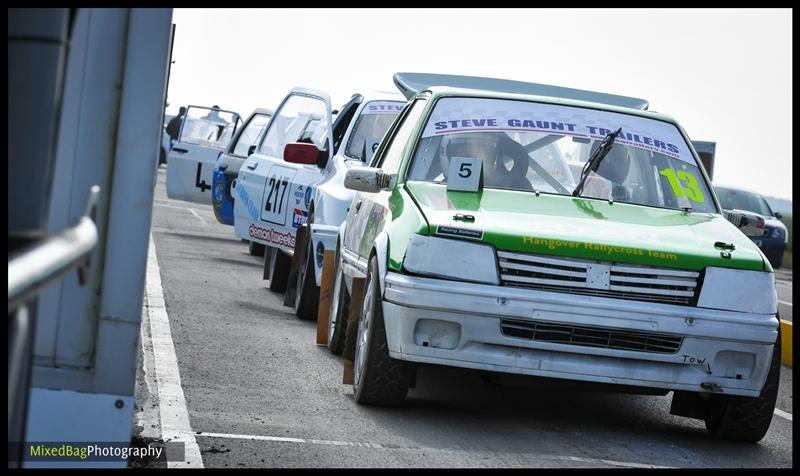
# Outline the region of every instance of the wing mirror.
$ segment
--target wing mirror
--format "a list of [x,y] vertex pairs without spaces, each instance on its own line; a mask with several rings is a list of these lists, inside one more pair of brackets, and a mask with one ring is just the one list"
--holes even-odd
[[347,189],[371,193],[375,193],[393,188],[396,179],[396,175],[391,175],[384,172],[380,168],[368,167],[353,167],[347,171],[344,181],[344,185]]
[[778,212],[775,212],[774,215],[775,218],[780,220],[780,219],[784,218],[783,217],[782,213]]
[[317,146],[313,144],[293,142],[295,143],[286,143],[284,150],[284,161],[292,163],[311,165],[317,165],[323,152],[319,150]]
[[757,214],[748,211],[733,209],[735,210],[723,211],[724,216],[741,231],[747,236],[752,237],[762,236],[765,231],[765,221],[763,217]]
[[254,144],[249,146],[247,154],[248,157],[254,153],[255,153],[256,149],[256,145]]

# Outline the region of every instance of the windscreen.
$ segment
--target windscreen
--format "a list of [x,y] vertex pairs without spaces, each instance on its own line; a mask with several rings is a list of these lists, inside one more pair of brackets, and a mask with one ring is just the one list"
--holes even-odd
[[721,205],[723,209],[735,209],[749,211],[771,217],[772,213],[765,199],[758,194],[746,191],[720,187],[716,187],[716,193]]
[[179,142],[195,144],[208,147],[222,149],[226,147],[241,122],[237,113],[213,108],[190,106],[187,110],[179,139]]
[[348,157],[364,161],[365,145],[371,146],[381,139],[398,114],[403,108],[405,103],[398,101],[372,101],[364,105],[357,119],[346,146],[345,153]]
[[482,163],[484,187],[567,195],[573,195],[588,159],[606,135],[621,127],[622,131],[596,171],[588,173],[580,196],[658,207],[684,209],[689,206],[696,212],[717,212],[707,184],[688,145],[677,128],[670,123],[639,116],[585,108],[523,101],[482,98],[442,98],[436,104],[426,124],[408,170],[407,180],[413,180],[446,183],[451,161],[455,158],[479,158]]

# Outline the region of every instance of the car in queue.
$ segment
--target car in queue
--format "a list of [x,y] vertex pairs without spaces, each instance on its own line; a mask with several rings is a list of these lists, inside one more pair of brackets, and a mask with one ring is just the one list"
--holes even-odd
[[[256,145],[262,136],[273,113],[272,109],[258,108],[252,112],[244,122],[228,145],[224,152],[220,153],[214,165],[212,183],[212,202],[214,214],[218,222],[226,225],[233,226],[234,222],[233,210],[234,198],[232,187],[242,165],[247,157],[254,152]],[[250,253],[256,255],[263,255],[264,246],[250,241]]]
[[[302,319],[313,320],[317,318],[324,252],[335,249],[338,230],[345,218],[355,192],[344,187],[344,177],[349,169],[355,166],[362,166],[369,162],[380,140],[405,104],[405,98],[398,93],[372,92],[363,94],[354,94],[346,105],[342,107],[334,123],[333,143],[334,155],[323,167],[308,168],[305,174],[298,173],[295,177],[295,205],[299,205],[302,199],[308,213],[305,224],[304,242],[297,247],[302,253],[297,258],[297,271],[294,277],[294,292],[290,300],[297,316]],[[277,281],[283,278],[274,276]]]
[[[393,79],[410,101],[382,140],[369,167],[350,168],[345,178],[346,187],[358,190],[338,236],[329,321],[329,348],[341,351],[350,306],[358,308],[353,355],[354,399],[361,404],[394,404],[404,400],[418,364],[431,364],[615,385],[663,395],[673,392],[671,414],[704,420],[707,430],[717,437],[753,442],[762,439],[771,422],[780,376],[780,339],[773,268],[753,242],[725,216],[686,133],[672,117],[647,110],[647,102],[635,98],[489,78],[399,73]],[[551,144],[584,165],[579,174],[553,175],[542,163]]]
[[[287,286],[291,261],[295,250],[297,230],[311,222],[309,241],[303,244],[303,261],[299,265],[295,310],[302,319],[316,319],[321,269],[321,256],[326,248],[333,249],[338,228],[346,213],[354,192],[343,188],[344,173],[355,163],[363,164],[362,158],[380,138],[405,102],[404,96],[391,93],[357,94],[340,110],[333,122],[329,96],[325,92],[296,87],[286,97],[268,125],[260,144],[241,169],[235,186],[234,225],[238,237],[267,246],[264,275],[273,291],[284,292]],[[308,117],[315,117],[316,125],[313,134],[304,133],[299,124],[305,124]]]
[[[308,215],[303,208],[294,207],[289,202],[297,190],[289,190],[291,180],[303,164],[284,161],[285,151],[290,153],[303,145],[316,144],[318,148],[326,150],[313,160],[327,161],[327,151],[332,149],[331,139],[327,133],[333,116],[330,106],[329,96],[325,93],[305,88],[293,88],[283,99],[267,125],[260,139],[243,163],[232,187],[234,194],[234,230],[237,236],[255,245],[266,246],[265,268],[269,268],[272,247],[281,244],[293,252],[295,241],[295,230],[302,224],[298,221]],[[282,284],[270,280],[270,288],[277,291],[285,291],[285,278]],[[280,260],[278,266],[284,265],[284,260]],[[267,159],[274,159],[276,166]],[[297,160],[294,155],[290,160]]]
[[783,214],[773,211],[768,202],[761,194],[736,187],[715,185],[715,191],[720,201],[722,208],[726,210],[743,210],[752,212],[762,217],[765,221],[763,235],[751,237],[755,244],[762,250],[774,269],[779,269],[782,264],[783,256],[788,240],[788,229],[781,220]]
[[237,112],[199,106],[189,106],[182,121],[178,138],[174,143],[168,156],[166,178],[167,196],[170,198],[211,205],[212,201],[211,192],[214,166],[219,155],[226,147],[241,125],[242,120]]

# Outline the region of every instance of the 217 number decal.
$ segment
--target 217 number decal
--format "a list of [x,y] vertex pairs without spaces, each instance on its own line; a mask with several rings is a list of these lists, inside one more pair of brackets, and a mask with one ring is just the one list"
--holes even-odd
[[282,207],[289,181],[288,177],[281,177],[274,175],[268,179],[268,183],[267,183],[269,190],[266,201],[265,212],[279,214],[282,212]]

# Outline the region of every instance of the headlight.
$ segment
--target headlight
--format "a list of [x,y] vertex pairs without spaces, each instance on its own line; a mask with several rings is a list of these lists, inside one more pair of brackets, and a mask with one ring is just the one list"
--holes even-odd
[[762,314],[775,314],[777,310],[777,297],[773,273],[712,267],[707,267],[697,306],[699,307]]
[[500,281],[495,249],[491,245],[480,243],[473,243],[462,240],[448,239],[414,234],[411,239],[407,249],[403,265],[406,270],[415,274],[426,275],[457,280],[498,285]]
[[771,236],[773,237],[771,238],[779,238],[782,236],[782,232],[781,228],[776,227],[772,232]]

